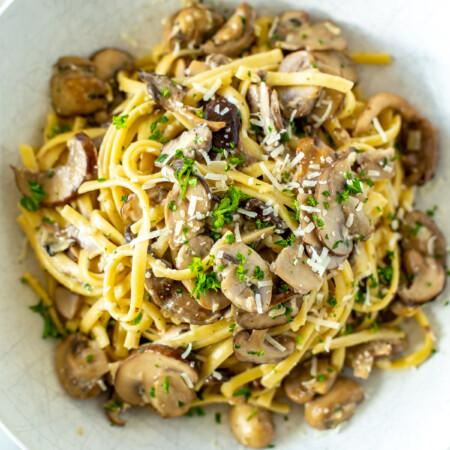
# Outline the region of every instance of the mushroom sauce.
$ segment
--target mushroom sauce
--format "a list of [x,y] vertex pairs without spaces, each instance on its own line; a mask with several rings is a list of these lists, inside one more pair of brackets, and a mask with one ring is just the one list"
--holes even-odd
[[[55,366],[63,388],[73,397],[85,399],[100,395],[112,424],[125,425],[121,412],[130,407],[145,407],[165,418],[191,414],[212,403],[229,403],[231,429],[239,443],[254,448],[270,446],[276,432],[271,413],[288,414],[290,401],[305,405],[305,421],[319,430],[332,428],[352,416],[365,394],[355,378],[367,379],[373,369],[408,368],[422,363],[433,353],[433,337],[422,306],[442,293],[446,278],[446,241],[433,219],[436,209],[424,213],[413,208],[414,188],[428,182],[436,171],[439,149],[437,131],[406,99],[385,91],[367,99],[362,95],[356,63],[388,62],[388,55],[351,55],[339,27],[331,21],[313,22],[305,11],[287,11],[276,17],[256,17],[255,9],[243,2],[228,18],[202,3],[193,3],[165,19],[162,40],[147,57],[137,59],[121,49],[103,48],[89,57],[63,56],[56,62],[50,83],[53,112],[48,116],[42,147],[20,146],[23,168],[13,168],[21,194],[19,221],[46,274],[46,287],[27,272],[21,279],[39,294],[41,301],[31,308],[45,319],[44,335],[62,339],[56,351]],[[412,316],[426,332],[422,348],[410,350],[401,324]],[[351,369],[354,378],[341,376],[345,365]]]

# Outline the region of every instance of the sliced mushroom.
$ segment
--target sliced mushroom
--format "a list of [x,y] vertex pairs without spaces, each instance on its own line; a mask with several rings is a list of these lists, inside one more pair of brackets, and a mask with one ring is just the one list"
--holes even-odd
[[373,181],[379,181],[392,178],[394,175],[395,148],[391,147],[384,149],[370,150],[366,152],[358,153],[356,159],[361,176],[370,178]]
[[268,86],[264,82],[257,85],[255,84],[250,85],[247,96],[251,110],[253,114],[259,114],[263,125],[263,129],[265,138],[261,146],[266,152],[270,152],[280,145],[280,133],[284,130],[281,115],[277,91]]
[[420,211],[415,210],[407,213],[403,218],[400,231],[402,235],[401,246],[404,251],[413,249],[418,251],[424,256],[428,256],[432,257],[440,264],[444,267],[446,266],[446,243],[445,238],[440,230],[432,219],[426,214]]
[[345,98],[345,94],[341,92],[328,88],[324,88],[321,93],[320,97],[315,104],[313,109],[309,117],[313,120],[313,126],[318,129],[325,121],[334,118],[338,114],[342,107],[344,103]]
[[165,144],[161,149],[159,158],[155,162],[155,167],[163,167],[173,159],[177,151],[180,150],[185,158],[195,159],[197,160],[204,157],[202,156],[208,153],[211,147],[213,136],[210,129],[206,126],[202,125],[196,125],[193,129],[185,131],[176,138]]
[[[134,193],[127,195],[127,199],[122,206],[120,211],[123,219],[128,220],[135,222],[142,218],[142,209],[139,203],[138,197]],[[149,206],[154,208],[155,207],[162,204],[165,199],[172,188],[172,183],[160,183],[146,191],[149,199]]]
[[353,236],[358,236],[359,239],[366,240],[373,231],[374,227],[370,220],[362,210],[358,210],[358,208],[360,201],[357,197],[349,197],[346,201],[342,203],[342,208],[346,218],[347,218],[346,225],[348,229],[349,234]]
[[351,167],[354,161],[355,153],[351,153],[346,156],[339,158],[323,170],[315,187],[315,193],[314,198],[316,202],[317,215],[319,219],[315,222],[317,234],[322,243],[333,253],[338,256],[344,256],[349,255],[353,247],[352,241],[348,235],[347,220],[342,204],[345,200],[340,196],[345,191],[347,184],[347,173],[351,173]]
[[165,109],[181,115],[193,125],[207,125],[211,130],[216,131],[226,126],[226,123],[222,121],[218,122],[207,121],[200,116],[204,113],[200,110],[184,104],[183,101],[187,89],[183,86],[175,83],[167,76],[149,72],[138,71],[139,78],[146,83],[150,97],[159,105]]
[[[297,118],[308,115],[312,110],[316,102],[320,95],[322,88],[318,86],[295,86],[291,87],[278,87],[277,90],[283,116],[288,119]],[[278,72],[301,72],[315,67],[315,60],[312,54],[306,51],[299,51],[290,54],[285,57],[278,68]]]
[[69,151],[66,164],[39,172],[35,172],[26,168],[13,168],[17,185],[24,195],[29,198],[34,198],[34,190],[37,182],[44,194],[39,200],[40,204],[45,206],[52,207],[68,203],[77,197],[78,193],[78,189],[82,183],[95,178],[97,171],[97,154],[95,146],[92,140],[85,133],[79,132],[71,139],[67,143]]
[[259,277],[256,279],[257,271],[263,276],[263,280],[267,281],[271,280],[269,265],[261,257],[257,252],[246,245],[242,243],[234,243],[234,244],[222,246],[216,254],[215,262],[216,266],[223,265],[223,269],[219,274],[223,294],[237,307],[249,312],[263,313],[269,310],[272,294],[272,285],[266,285],[260,286]]
[[250,448],[267,448],[274,437],[275,427],[271,413],[267,410],[260,407],[256,408],[251,405],[243,404],[232,407],[229,418],[230,426],[233,433],[239,443]]
[[226,65],[232,62],[233,60],[232,58],[223,54],[218,53],[215,53],[208,55],[205,60],[205,63],[208,65],[210,69],[215,69],[222,66]]
[[351,57],[348,53],[343,51],[330,50],[328,51],[313,51],[312,54],[314,58],[318,69],[322,72],[345,78],[356,84],[359,80],[359,75],[356,69],[356,66]]
[[446,280],[446,275],[443,266],[437,262],[435,258],[428,256],[424,256],[416,250],[408,250],[402,254],[403,267],[406,273],[408,280],[411,280],[409,285],[404,285],[399,288],[398,295],[402,302],[409,305],[415,305],[420,304],[434,300],[444,289]]
[[150,269],[148,269],[145,281],[145,286],[152,298],[154,302],[169,314],[184,322],[195,325],[200,325],[209,324],[221,318],[220,312],[214,312],[200,306],[190,295],[181,282],[162,277],[155,277]]
[[298,238],[292,245],[285,248],[279,254],[274,264],[273,271],[278,276],[290,286],[299,294],[304,294],[308,293],[312,290],[316,291],[322,286],[322,277],[313,271],[312,267],[305,262],[301,252],[302,241]]
[[204,53],[209,54],[217,53],[232,57],[236,57],[242,52],[249,48],[255,37],[254,33],[256,16],[254,10],[251,6],[244,2],[237,7],[234,13],[222,27],[215,33],[211,39],[204,44],[203,49]]
[[395,354],[405,350],[407,346],[407,342],[405,338],[387,341],[374,341],[347,348],[346,355],[346,365],[353,369],[354,376],[359,378],[366,379],[368,378],[371,372],[375,359],[381,357]]
[[302,297],[299,295],[293,295],[293,297],[291,292],[291,297],[287,300],[281,303],[274,305],[266,312],[262,314],[248,312],[238,308],[235,316],[237,324],[243,328],[248,329],[265,329],[285,324],[292,320],[299,312],[302,305]]
[[91,56],[91,60],[94,65],[96,75],[106,81],[113,81],[118,71],[123,70],[130,72],[134,69],[134,58],[127,52],[114,48],[105,48],[96,52]]
[[354,380],[344,377],[339,377],[332,388],[327,394],[317,397],[305,405],[305,418],[309,425],[317,429],[322,430],[336,427],[339,424],[349,419],[353,416],[355,410],[356,404],[362,401],[364,397],[364,392],[362,387]]
[[61,116],[68,117],[78,115],[87,115],[106,108],[107,101],[106,97],[108,90],[108,86],[103,79],[95,74],[95,69],[92,62],[83,58],[75,57],[64,57],[59,59],[54,68],[54,72],[50,83],[52,102],[53,107],[56,113]]
[[223,97],[219,97],[208,102],[205,107],[205,119],[212,121],[225,121],[227,126],[213,134],[212,145],[217,148],[224,149],[229,151],[237,147],[239,143],[239,132],[241,124],[239,117],[239,113],[238,108]]
[[[193,261],[193,257],[204,259],[209,253],[214,243],[213,239],[208,236],[200,235],[189,240],[186,245],[183,245],[180,249],[176,258],[176,265],[178,269],[186,269]],[[209,289],[209,290],[201,295],[194,295],[195,299],[201,306],[214,312],[225,308],[231,303],[220,290]],[[195,287],[195,283],[193,279],[189,279],[182,282],[191,294]]]
[[330,363],[328,359],[318,359],[314,372],[312,369],[312,359],[294,368],[286,378],[284,382],[284,390],[287,397],[294,402],[300,404],[306,403],[313,399],[316,394],[325,394],[330,390],[336,379],[338,373]]
[[354,136],[360,136],[366,133],[373,120],[378,116],[381,111],[387,108],[391,108],[398,111],[403,116],[404,120],[402,127],[403,145],[401,159],[407,175],[405,180],[407,184],[423,184],[430,180],[434,175],[436,170],[439,156],[439,140],[437,132],[430,122],[424,118],[404,99],[394,94],[388,93],[380,93],[371,97],[367,102],[357,121],[354,132]]
[[274,338],[267,334],[267,330],[255,330],[251,331],[241,330],[234,334],[233,339],[234,354],[239,361],[248,362],[255,364],[262,364],[277,363],[285,359],[295,351],[295,343],[292,338],[281,335]]
[[189,185],[186,190],[184,200],[181,199],[181,189],[178,184],[174,184],[173,188],[167,196],[165,207],[165,221],[167,229],[171,230],[169,241],[169,245],[172,250],[177,249],[185,242],[202,233],[204,226],[204,220],[211,207],[210,195],[207,183],[200,177],[194,177],[198,182],[194,185]]
[[[299,162],[296,168],[296,172],[294,178],[295,181],[304,176],[308,171],[313,172],[317,172],[318,168],[323,168],[332,163],[336,159],[335,152],[318,137],[312,138],[303,138],[299,139],[297,149],[297,154],[303,153],[303,157]],[[304,180],[308,180],[310,185],[314,183],[316,177],[305,177]],[[301,187],[307,192],[312,187],[302,183]],[[310,168],[311,165],[314,169]]]
[[331,21],[327,21],[310,24],[308,15],[303,11],[290,11],[285,13],[275,21],[270,33],[270,38],[274,43],[275,46],[287,51],[308,50],[344,50],[348,47],[346,40],[340,36],[341,30]]
[[200,3],[196,3],[179,11],[167,19],[165,19],[162,37],[162,41],[169,50],[188,48],[197,48],[216,31],[219,26],[223,24],[224,20],[221,16],[210,7]]
[[421,309],[421,305],[407,305],[400,300],[395,300],[389,305],[390,307],[389,311],[391,311],[395,316],[408,317],[412,317]]
[[54,299],[55,306],[59,314],[66,320],[72,320],[78,313],[81,308],[83,301],[80,295],[76,293],[70,291],[66,288],[62,286],[59,286],[55,288]]
[[62,385],[69,395],[82,400],[97,396],[101,390],[99,382],[105,374],[109,371],[107,358],[103,350],[93,346],[94,344],[85,337],[78,334],[71,334],[64,341],[60,343],[56,351],[55,358],[56,371]]
[[275,225],[276,231],[280,233],[284,233],[288,229],[286,222],[272,212],[268,213],[266,210],[267,208],[267,204],[261,200],[255,198],[251,198],[245,200],[240,203],[240,208],[257,214],[257,216],[250,219],[254,224],[258,219],[261,221],[262,227],[266,227]]
[[163,417],[177,417],[183,415],[189,410],[191,402],[196,398],[193,386],[198,380],[198,371],[186,360],[182,359],[178,351],[170,347],[159,344],[150,344],[139,349],[120,362],[115,377],[115,392],[122,400],[134,406],[143,406],[148,405],[152,407]]

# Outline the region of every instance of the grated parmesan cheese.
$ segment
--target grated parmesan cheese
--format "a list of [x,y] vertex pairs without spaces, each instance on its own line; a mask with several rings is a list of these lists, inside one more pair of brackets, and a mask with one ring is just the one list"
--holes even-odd
[[187,347],[185,351],[182,353],[181,357],[182,359],[186,359],[188,355],[189,355],[192,350],[192,343],[190,342]]
[[285,351],[286,349],[286,347],[285,347],[268,334],[265,335],[265,340],[271,345],[281,352]]
[[263,314],[263,310],[262,306],[261,295],[258,293],[256,293],[255,296],[255,300],[257,312],[260,314]]
[[381,137],[382,138],[382,142],[385,143],[387,142],[387,137],[378,119],[378,118],[375,117],[372,121],[373,124],[376,130]]

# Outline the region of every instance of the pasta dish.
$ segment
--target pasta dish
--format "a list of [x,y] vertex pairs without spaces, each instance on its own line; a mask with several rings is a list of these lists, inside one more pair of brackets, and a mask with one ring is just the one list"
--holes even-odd
[[[113,425],[125,425],[121,412],[130,407],[144,407],[166,418],[203,413],[203,407],[213,404],[230,404],[230,426],[239,443],[255,448],[271,446],[275,432],[272,413],[289,414],[289,401],[304,405],[305,422],[317,429],[333,428],[351,417],[364,397],[363,387],[354,379],[367,379],[373,369],[396,370],[421,365],[433,352],[434,338],[422,306],[442,293],[446,279],[446,241],[433,220],[434,211],[422,212],[414,208],[414,191],[434,177],[440,147],[436,130],[408,101],[388,91],[364,98],[356,64],[388,64],[390,55],[349,53],[339,27],[331,21],[313,22],[305,11],[287,11],[276,17],[257,17],[254,9],[244,2],[227,18],[202,3],[193,3],[165,19],[161,42],[145,58],[137,59],[121,49],[103,48],[90,57],[64,56],[56,62],[50,84],[53,112],[48,115],[41,147],[19,146],[23,167],[12,167],[22,196],[18,221],[42,266],[44,284],[28,272],[21,278],[41,299],[32,309],[44,316],[44,335],[61,339],[55,354],[56,371],[64,389],[72,396],[83,400],[106,392],[105,409]],[[414,322],[422,342],[419,347],[409,347],[404,322]]]

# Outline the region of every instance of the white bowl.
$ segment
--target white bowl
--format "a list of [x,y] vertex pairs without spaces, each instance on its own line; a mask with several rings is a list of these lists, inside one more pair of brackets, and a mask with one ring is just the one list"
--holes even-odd
[[[1,12],[0,19],[0,104],[1,175],[0,284],[0,419],[19,445],[33,449],[110,449],[114,448],[197,449],[238,447],[229,430],[225,413],[221,425],[214,423],[214,412],[227,410],[213,406],[206,409],[206,417],[165,420],[146,411],[137,411],[132,414],[125,428],[111,427],[103,412],[101,399],[83,402],[70,398],[61,388],[55,374],[53,359],[56,341],[41,339],[42,320],[27,307],[37,302],[35,295],[18,281],[24,270],[39,271],[31,251],[25,261],[19,261],[25,238],[15,221],[19,197],[9,165],[19,163],[17,146],[24,142],[39,144],[45,113],[49,111],[48,83],[52,65],[59,56],[68,54],[87,55],[104,46],[119,46],[141,56],[160,40],[160,19],[180,7],[179,1],[119,0],[64,1],[58,0],[16,0]],[[341,25],[352,51],[390,52],[394,63],[387,67],[361,67],[362,84],[367,94],[387,90],[404,96],[439,128],[441,137],[441,157],[437,179],[443,183],[420,204],[426,207],[439,204],[437,220],[450,242],[447,222],[450,217],[450,160],[446,151],[450,146],[450,76],[448,3],[443,1],[395,0],[344,1],[288,0],[282,2],[268,1],[253,2],[258,14],[302,7],[316,18],[329,17]],[[295,408],[287,423],[280,417],[277,424],[276,448],[340,449],[449,448],[450,386],[450,336],[449,331],[450,307],[444,308],[445,295],[425,308],[432,321],[438,352],[419,369],[402,372],[375,372],[365,385],[368,398],[357,408],[355,415],[339,434],[321,434],[305,425],[300,408]],[[139,44],[135,49],[120,36],[124,32]],[[226,0],[223,7],[237,3]]]

